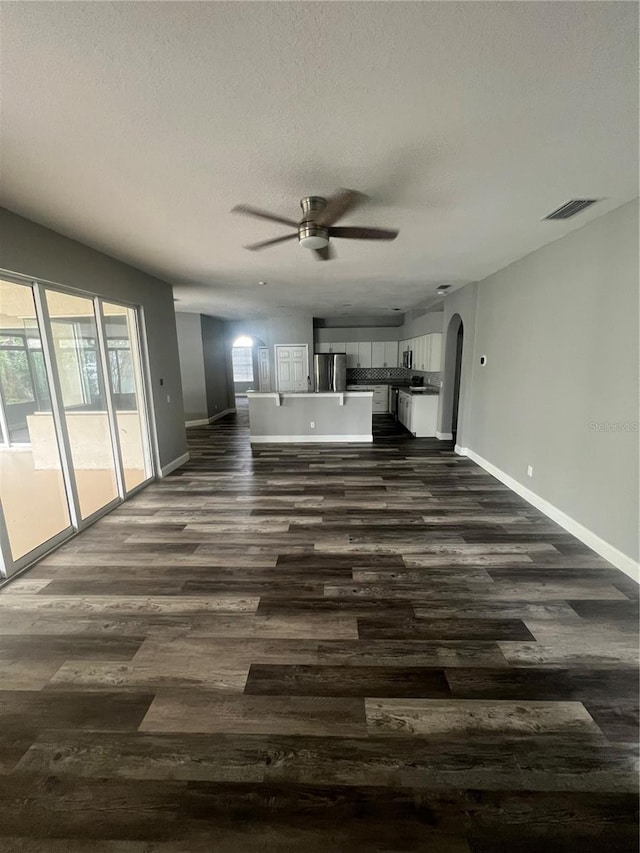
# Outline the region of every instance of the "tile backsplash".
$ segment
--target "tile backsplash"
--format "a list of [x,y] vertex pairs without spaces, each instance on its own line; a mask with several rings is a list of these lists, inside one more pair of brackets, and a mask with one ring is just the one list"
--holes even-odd
[[424,378],[424,384],[441,387],[440,372],[424,372],[397,367],[399,368],[348,368],[346,372],[347,374],[347,384],[369,383],[370,382],[390,383],[395,382],[409,384],[412,376],[419,376]]

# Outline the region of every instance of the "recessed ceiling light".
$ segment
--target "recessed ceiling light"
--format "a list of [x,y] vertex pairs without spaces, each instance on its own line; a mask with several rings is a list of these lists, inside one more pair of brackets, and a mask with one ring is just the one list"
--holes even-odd
[[266,286],[267,284],[267,282],[265,281],[259,281],[258,284],[260,286]]

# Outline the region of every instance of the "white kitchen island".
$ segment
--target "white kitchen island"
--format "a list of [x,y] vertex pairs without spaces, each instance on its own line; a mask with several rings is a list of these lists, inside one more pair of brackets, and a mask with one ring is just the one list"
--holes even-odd
[[247,392],[248,399],[251,443],[372,442],[372,407],[373,393],[369,391],[347,391],[343,392]]

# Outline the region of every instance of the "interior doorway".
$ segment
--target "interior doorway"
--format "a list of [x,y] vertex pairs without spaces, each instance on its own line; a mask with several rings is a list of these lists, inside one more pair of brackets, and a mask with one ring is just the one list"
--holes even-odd
[[438,438],[455,442],[462,426],[464,414],[463,409],[463,386],[464,330],[462,317],[456,312],[450,319],[445,331],[444,368],[442,376],[441,401],[441,432],[437,433]]
[[456,339],[454,376],[453,391],[451,432],[455,443],[458,429],[459,403],[463,345],[464,333],[464,328],[461,320],[458,329]]

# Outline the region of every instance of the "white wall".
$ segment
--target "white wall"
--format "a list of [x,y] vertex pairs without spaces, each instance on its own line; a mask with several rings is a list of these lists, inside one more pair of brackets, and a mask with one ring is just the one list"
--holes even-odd
[[[638,491],[638,306],[638,205],[635,201],[597,219],[561,239],[542,248],[477,284],[462,289],[445,299],[445,324],[454,311],[461,313],[465,330],[464,422],[457,441],[633,561],[638,561],[639,512]],[[483,353],[487,358],[487,367],[481,367],[478,360]],[[527,465],[533,465],[533,478],[527,477]],[[468,335],[475,324],[474,341]],[[469,357],[473,368],[469,377]]]

